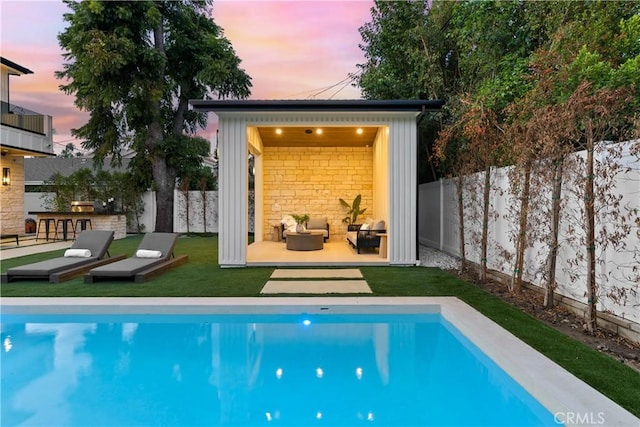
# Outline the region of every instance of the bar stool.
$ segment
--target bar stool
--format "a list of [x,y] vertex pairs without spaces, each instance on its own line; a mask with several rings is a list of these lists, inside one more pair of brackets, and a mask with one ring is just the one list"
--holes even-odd
[[92,230],[92,223],[90,218],[80,218],[82,219],[77,219],[74,228],[74,233],[78,233],[78,226],[80,226],[80,232],[86,230],[88,225],[88,227]]
[[73,237],[75,241],[76,236],[75,232],[73,219],[69,218],[58,219],[56,226],[56,229],[55,238],[58,238],[60,225],[61,226],[62,224],[62,240],[66,241],[68,237],[69,225],[70,223],[70,229],[73,233]]
[[[52,225],[54,230],[56,229],[56,222],[55,218],[40,218],[38,222],[38,225],[36,235],[36,241],[38,240],[41,228],[41,227],[44,223],[45,229],[45,238],[47,242],[49,238],[49,234],[51,225]],[[55,242],[55,236],[54,234],[53,239]]]

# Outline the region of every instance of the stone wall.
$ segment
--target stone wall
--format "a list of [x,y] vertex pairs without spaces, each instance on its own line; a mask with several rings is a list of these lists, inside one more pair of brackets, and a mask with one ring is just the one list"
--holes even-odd
[[368,209],[365,216],[373,216],[373,153],[371,147],[306,147],[302,148],[282,147],[265,147],[263,153],[264,170],[263,183],[264,205],[264,240],[271,240],[273,231],[273,225],[279,224],[284,215],[295,213],[299,214],[308,213],[312,217],[326,217],[330,225],[331,240],[336,241],[345,239],[347,226],[341,222],[345,215],[345,210],[340,204],[339,199],[343,198],[350,204],[358,194],[362,195],[361,207]]
[[7,155],[0,158],[1,168],[9,168],[11,181],[10,185],[0,185],[1,220],[0,225],[2,234],[14,234],[25,235],[24,198],[24,158]]

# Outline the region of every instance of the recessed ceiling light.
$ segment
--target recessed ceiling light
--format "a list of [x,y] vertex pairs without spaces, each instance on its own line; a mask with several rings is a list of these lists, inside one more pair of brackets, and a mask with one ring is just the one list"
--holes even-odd
[[316,134],[320,135],[321,133],[322,135],[323,131],[321,128],[317,128],[319,129],[316,129]]
[[275,133],[279,135],[283,134],[282,133],[282,129],[278,128],[276,128]]
[[356,131],[357,134],[359,135],[363,134],[363,130],[362,128],[358,128]]

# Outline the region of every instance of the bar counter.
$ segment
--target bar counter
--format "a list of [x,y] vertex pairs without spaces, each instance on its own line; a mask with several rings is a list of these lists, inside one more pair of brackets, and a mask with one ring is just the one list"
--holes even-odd
[[[91,219],[91,226],[87,226],[87,229],[100,230],[114,230],[114,239],[126,238],[126,215],[122,213],[84,212],[70,212],[31,211],[27,214],[36,216],[36,231],[37,239],[55,240],[65,240],[73,238],[73,232],[70,225],[73,224],[73,229],[77,230],[77,234],[81,232],[81,225],[77,220],[87,219]],[[49,227],[48,236],[45,230],[45,223],[40,224],[40,219],[53,219],[57,225],[59,221],[64,221],[58,227],[58,235],[56,238],[56,227],[52,225]],[[40,233],[37,232],[40,226]]]

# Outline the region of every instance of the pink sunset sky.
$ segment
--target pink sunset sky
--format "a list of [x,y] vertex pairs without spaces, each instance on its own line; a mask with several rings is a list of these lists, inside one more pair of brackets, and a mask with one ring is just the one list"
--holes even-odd
[[[360,90],[345,82],[349,74],[357,72],[356,64],[365,63],[364,54],[357,45],[362,42],[358,28],[371,20],[370,10],[374,0],[323,1],[266,1],[220,0],[214,2],[213,20],[221,27],[242,61],[241,66],[252,78],[253,85],[251,99],[360,99]],[[62,69],[62,58],[57,36],[66,27],[62,15],[70,10],[60,1],[0,0],[0,47],[2,56],[29,69],[35,73],[10,78],[11,92],[10,102],[40,113],[53,116],[55,132],[54,139],[56,154],[69,142],[75,142],[69,131],[84,124],[89,116],[75,107],[73,96],[68,96],[57,89],[61,82],[54,77],[54,72]],[[210,141],[215,133],[215,115],[210,115],[208,128],[199,133]]]

